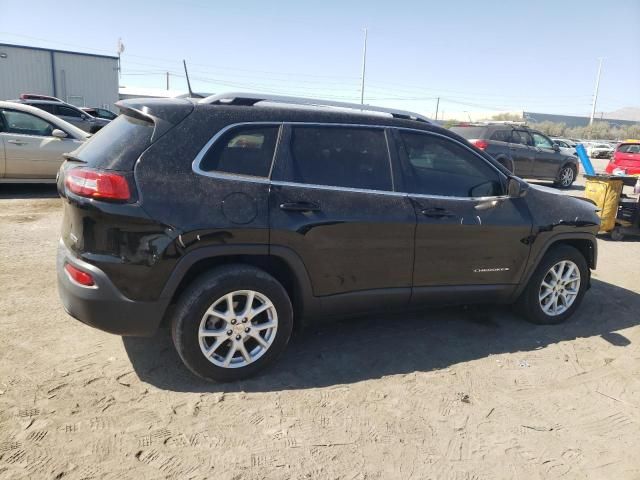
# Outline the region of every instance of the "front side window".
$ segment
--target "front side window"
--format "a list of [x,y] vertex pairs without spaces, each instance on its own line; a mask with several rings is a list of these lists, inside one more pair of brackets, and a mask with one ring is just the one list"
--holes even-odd
[[480,157],[461,145],[445,138],[433,135],[407,132],[400,132],[408,163],[406,167],[408,193],[458,197],[475,197],[496,196],[504,194],[500,174]]
[[56,127],[44,120],[31,114],[24,112],[12,110],[2,110],[1,113],[4,118],[3,125],[4,123],[4,131],[8,133],[16,134],[40,136],[51,136],[52,132]]
[[204,156],[200,164],[201,169],[208,172],[213,171],[243,175],[263,177],[268,177],[270,171],[278,136],[279,126],[251,126],[235,128],[223,135]]
[[81,118],[83,114],[79,111],[69,107],[65,106],[57,106],[57,114],[61,116],[74,117]]
[[374,129],[347,127],[301,127],[292,127],[291,150],[291,172],[292,182],[372,190],[392,190],[391,171],[385,134],[382,129]]
[[554,148],[552,143],[548,138],[541,134],[534,132],[532,132],[533,139],[534,143],[535,146],[539,148],[545,148],[550,149]]

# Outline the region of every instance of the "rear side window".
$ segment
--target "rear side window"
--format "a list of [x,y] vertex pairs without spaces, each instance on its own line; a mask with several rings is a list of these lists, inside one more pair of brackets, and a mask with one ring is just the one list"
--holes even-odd
[[107,169],[126,170],[131,170],[139,157],[150,144],[154,130],[154,123],[133,118],[126,115],[120,115],[96,133],[76,151],[75,156],[87,162],[89,166]]
[[387,145],[384,131],[380,129],[373,129],[326,126],[328,127],[293,127],[291,142],[291,173],[293,182],[311,184],[373,190],[392,190],[392,184]]
[[510,130],[497,130],[492,134],[490,139],[495,141],[508,142],[509,142],[511,133]]
[[461,136],[466,139],[483,139],[486,131],[486,127],[473,127],[471,126],[467,127],[462,126],[458,127],[454,127],[450,128],[451,131]]
[[209,172],[213,171],[243,175],[263,177],[268,177],[272,163],[279,130],[279,126],[248,126],[233,129],[218,139],[205,155],[200,163],[200,169]]
[[62,116],[75,117],[79,118],[83,115],[79,111],[69,107],[63,106],[57,106],[57,114]]
[[47,112],[55,115],[56,114],[55,105],[47,104],[39,104],[35,103],[37,104],[30,104],[30,105],[38,108]]
[[407,172],[407,187],[409,193],[443,196],[464,197],[475,197],[496,196],[504,194],[500,174],[481,158],[466,148],[453,141],[434,135],[404,132],[400,132],[408,163],[405,167]]
[[511,136],[511,143],[519,144],[527,146],[533,146],[533,141],[529,133],[524,131],[513,130]]

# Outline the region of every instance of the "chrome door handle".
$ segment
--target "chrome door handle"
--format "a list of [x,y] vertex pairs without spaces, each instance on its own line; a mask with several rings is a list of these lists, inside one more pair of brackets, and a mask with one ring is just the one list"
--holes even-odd
[[280,204],[279,208],[285,211],[306,212],[315,212],[320,211],[320,207],[318,204],[311,202],[288,202]]
[[28,143],[26,142],[18,140],[10,139],[6,142],[9,143],[17,145],[25,145]]
[[436,218],[453,217],[455,216],[455,214],[443,208],[430,208],[421,210],[421,212],[424,216]]

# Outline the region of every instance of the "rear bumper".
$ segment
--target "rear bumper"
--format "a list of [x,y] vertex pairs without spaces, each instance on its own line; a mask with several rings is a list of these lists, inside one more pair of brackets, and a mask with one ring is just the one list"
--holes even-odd
[[619,165],[609,162],[605,168],[606,173],[612,174],[615,169],[625,170],[627,175],[640,175],[640,165],[636,166],[623,165]]
[[[69,315],[85,324],[113,334],[128,336],[150,336],[154,334],[160,323],[168,305],[168,300],[161,300],[154,302],[146,302],[134,301],[124,296],[113,284],[104,272],[98,268],[77,258],[61,241],[58,249],[57,260],[57,275],[59,296],[66,311]],[[63,267],[66,263],[70,264],[93,275],[95,286],[87,287],[80,285],[71,279]]]

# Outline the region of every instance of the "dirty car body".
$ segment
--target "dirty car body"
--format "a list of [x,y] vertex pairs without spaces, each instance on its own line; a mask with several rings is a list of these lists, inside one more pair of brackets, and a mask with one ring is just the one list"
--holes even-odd
[[[58,282],[62,303],[72,316],[89,325],[120,335],[152,335],[163,321],[173,324],[174,342],[187,366],[203,377],[226,381],[255,373],[275,350],[283,349],[294,324],[340,316],[411,308],[437,304],[512,303],[520,299],[546,254],[561,246],[574,249],[588,266],[581,279],[585,289],[597,259],[595,235],[599,222],[593,204],[530,185],[514,176],[492,158],[453,133],[424,121],[359,112],[254,104],[240,100],[228,103],[169,99],[143,99],[120,102],[121,115],[70,156],[60,171],[58,187],[65,206],[58,260]],[[112,199],[97,190],[101,181],[110,184]]]

